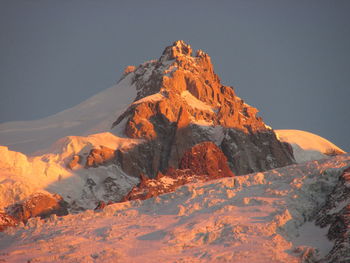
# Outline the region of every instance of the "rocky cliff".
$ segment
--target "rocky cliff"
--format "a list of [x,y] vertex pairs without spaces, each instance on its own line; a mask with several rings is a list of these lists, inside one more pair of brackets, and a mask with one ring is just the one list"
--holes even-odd
[[160,171],[155,179],[150,179],[141,173],[140,179],[140,183],[131,190],[124,198],[124,200],[135,200],[137,199],[142,200],[157,196],[166,193],[171,192],[183,185],[196,182],[203,182],[224,177],[232,177],[234,176],[227,164],[227,159],[220,149],[213,142],[204,142],[196,145],[184,153],[179,165],[179,169],[169,168],[164,175]]
[[116,158],[121,167],[129,174],[137,176],[142,172],[152,179],[159,172],[165,173],[169,167],[179,168],[179,164],[185,152],[196,144],[206,141],[211,141],[218,145],[226,156],[233,173],[240,175],[285,166],[294,162],[292,151],[288,144],[282,143],[277,139],[273,130],[265,125],[261,117],[257,116],[257,109],[248,105],[236,95],[232,87],[222,85],[219,78],[215,73],[209,55],[199,49],[193,57],[191,47],[182,41],[176,41],[170,46],[166,48],[159,59],[145,63],[137,67],[127,67],[124,77],[133,74],[133,82],[137,90],[137,98],[113,124],[113,129],[121,128],[129,138],[144,139],[145,143],[140,144],[128,151],[117,151]]
[[350,167],[343,171],[338,180],[332,192],[328,197],[326,203],[318,213],[316,217],[316,224],[322,227],[329,227],[327,237],[334,242],[333,248],[325,258],[323,262],[336,262],[343,263],[350,262]]

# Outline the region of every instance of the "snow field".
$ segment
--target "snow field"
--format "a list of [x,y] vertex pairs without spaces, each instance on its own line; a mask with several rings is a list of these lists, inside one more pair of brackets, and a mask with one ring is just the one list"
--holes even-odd
[[[330,248],[327,239],[319,229],[309,222],[323,203],[335,184],[342,168],[350,164],[350,155],[343,155],[327,159],[295,165],[265,172],[230,178],[225,178],[209,182],[186,185],[174,192],[143,201],[135,201],[115,204],[108,206],[99,212],[88,210],[82,213],[58,218],[54,216],[47,220],[31,219],[28,225],[8,230],[1,234],[1,247],[0,260],[6,260],[10,262],[67,262],[240,262],[302,262],[307,259],[316,259],[327,254]],[[318,238],[317,242],[309,237],[314,235]]]

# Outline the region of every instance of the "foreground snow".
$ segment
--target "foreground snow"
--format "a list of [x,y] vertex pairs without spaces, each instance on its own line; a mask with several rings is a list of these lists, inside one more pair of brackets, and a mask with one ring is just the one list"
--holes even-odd
[[325,231],[308,222],[322,205],[335,184],[342,167],[350,164],[350,155],[342,155],[333,158],[286,167],[266,172],[188,185],[179,188],[176,192],[143,201],[126,202],[108,206],[98,213],[89,210],[79,214],[58,218],[54,216],[47,220],[31,219],[26,226],[10,229],[0,235],[0,261],[13,262],[180,262],[313,262],[308,261],[327,254],[331,245],[324,235]]
[[335,154],[340,154],[345,153],[343,150],[329,141],[315,134],[309,132],[298,130],[274,130],[280,140],[291,144],[293,148],[293,151],[295,159],[298,163],[325,158],[330,155]]

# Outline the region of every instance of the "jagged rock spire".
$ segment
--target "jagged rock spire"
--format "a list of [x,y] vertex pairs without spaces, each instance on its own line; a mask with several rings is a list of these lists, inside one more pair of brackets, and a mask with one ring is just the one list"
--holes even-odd
[[192,50],[191,46],[187,44],[182,40],[177,40],[179,41],[175,41],[171,46],[166,47],[160,59],[162,61],[174,59],[180,56],[192,56]]
[[[130,138],[144,139],[149,142],[149,148],[151,152],[142,163],[149,163],[148,167],[140,170],[127,172],[137,174],[142,170],[150,176],[154,176],[158,171],[164,171],[170,166],[176,168],[181,157],[187,149],[203,141],[214,141],[222,148],[231,164],[235,173],[240,174],[269,169],[292,163],[293,157],[289,150],[278,141],[273,131],[266,126],[261,117],[257,116],[257,109],[247,104],[236,95],[232,87],[222,85],[219,78],[215,73],[209,55],[199,49],[193,57],[191,47],[183,41],[179,40],[166,47],[160,59],[144,63],[133,71],[134,80],[138,93],[135,101],[115,122],[113,126],[123,123],[125,134]],[[149,156],[154,156],[150,165]],[[125,163],[122,167],[131,166]],[[127,159],[124,155],[123,162]]]

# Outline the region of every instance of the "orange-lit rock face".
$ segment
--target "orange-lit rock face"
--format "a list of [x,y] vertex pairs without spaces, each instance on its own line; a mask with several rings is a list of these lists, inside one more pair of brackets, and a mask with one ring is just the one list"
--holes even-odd
[[175,42],[174,42],[172,46],[170,46],[166,47],[162,55],[161,59],[165,60],[169,60],[176,59],[184,55],[191,56],[192,54],[192,48],[182,40],[180,40]]
[[38,217],[44,218],[52,214],[60,215],[64,215],[68,214],[67,205],[63,199],[58,195],[52,195],[48,194],[38,193],[30,197],[22,203],[18,203],[9,208],[8,212],[16,221],[21,222],[19,221],[26,222],[30,218],[40,216]]
[[115,150],[109,148],[105,146],[100,146],[99,148],[95,148],[91,149],[89,153],[86,157],[86,159],[79,155],[74,155],[72,159],[68,162],[67,167],[70,169],[76,169],[83,168],[84,166],[84,161],[85,163],[85,168],[93,167],[97,167],[101,165],[106,165],[110,164],[115,160],[116,154]]
[[77,155],[74,155],[72,161],[71,159],[67,165],[68,168],[70,169],[74,169],[78,167],[81,162],[81,158],[82,160],[81,156]]
[[211,177],[217,178],[221,177],[234,176],[230,169],[227,163],[227,158],[220,149],[214,143],[210,142],[204,142],[194,146],[185,153],[182,158],[179,165],[179,169],[185,170],[188,169],[194,174],[203,175],[207,175]]
[[22,202],[12,205],[6,208],[6,213],[0,212],[0,231],[2,231],[8,227],[17,226],[20,222],[27,223],[28,219],[35,217],[45,218],[53,214],[60,216],[67,215],[68,213],[67,207],[68,205],[63,199],[60,195],[56,194],[42,193],[36,193],[31,196]]
[[[159,60],[147,63],[140,66],[134,70],[136,75],[135,80],[138,91],[137,101],[144,98],[145,100],[133,105],[116,121],[115,125],[125,118],[129,118],[125,129],[126,133],[129,137],[136,138],[153,139],[157,137],[158,133],[155,127],[157,118],[164,118],[171,123],[176,122],[179,117],[180,108],[184,109],[188,114],[188,119],[194,122],[204,121],[216,125],[220,125],[224,127],[239,129],[247,133],[251,130],[257,130],[262,131],[266,130],[265,126],[261,118],[256,116],[258,110],[244,103],[240,98],[236,96],[232,88],[221,84],[219,78],[214,72],[210,57],[202,51],[197,51],[196,56],[192,56],[192,50],[190,46],[181,41],[177,41],[171,46],[167,47]],[[145,97],[157,93],[163,94],[163,99],[154,101],[146,99]]]
[[125,134],[132,138],[137,138],[152,139],[156,138],[156,134],[154,126],[150,120],[151,117],[154,116],[155,109],[153,104],[141,103],[135,107],[132,118],[130,118],[125,128]]
[[18,225],[19,222],[13,217],[5,213],[1,212],[0,213],[0,232],[7,228],[8,227],[12,227]]
[[113,161],[115,157],[115,150],[109,148],[104,146],[101,146],[100,149],[92,149],[87,157],[85,166],[88,167],[96,167],[103,164],[107,164]]
[[131,66],[127,66],[124,70],[124,75],[126,75],[134,71],[136,68],[135,66],[129,65]]

